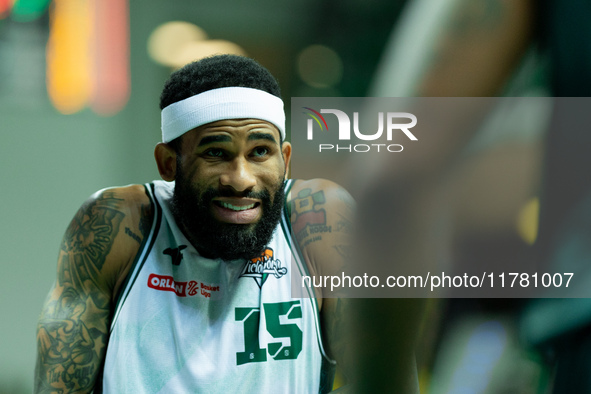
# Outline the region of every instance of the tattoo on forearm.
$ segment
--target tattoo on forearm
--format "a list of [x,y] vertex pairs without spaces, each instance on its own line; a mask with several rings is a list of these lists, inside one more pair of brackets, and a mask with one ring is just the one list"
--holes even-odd
[[88,298],[69,285],[62,293],[58,300],[52,302],[46,307],[45,312],[40,321],[37,337],[39,355],[37,367],[37,385],[40,392],[59,392],[91,389],[100,363],[99,356],[106,342],[107,332],[106,326],[101,320],[106,322],[109,310],[99,310],[95,319],[96,327],[89,327],[80,319],[90,305]]
[[64,237],[58,262],[58,282],[55,294],[59,294],[59,298],[48,301],[41,316],[37,333],[38,357],[36,368],[36,392],[68,392],[92,389],[105,349],[108,332],[108,322],[110,311],[110,297],[101,290],[98,278],[118,232],[119,226],[125,215],[118,207],[122,200],[114,197],[113,193],[105,192],[102,196],[82,207],[72,221]]

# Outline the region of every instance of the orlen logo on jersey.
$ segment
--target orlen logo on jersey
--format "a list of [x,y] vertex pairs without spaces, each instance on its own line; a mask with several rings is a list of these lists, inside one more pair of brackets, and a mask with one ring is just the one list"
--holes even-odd
[[[392,141],[394,132],[401,132],[408,138],[413,141],[418,140],[414,134],[409,130],[417,124],[417,119],[415,115],[411,113],[401,112],[387,112],[384,117],[384,112],[378,112],[378,131],[370,133],[362,133],[359,128],[359,112],[353,112],[353,124],[351,128],[351,118],[344,112],[337,109],[320,109],[320,112],[308,107],[303,107],[312,112],[307,114],[312,118],[307,120],[307,140],[313,140],[314,136],[314,121],[323,132],[325,126],[328,133],[328,126],[326,120],[321,114],[332,114],[336,116],[338,123],[338,142],[351,140],[351,129],[352,127],[354,135],[358,140],[367,141],[374,141],[381,138],[385,128],[387,141]],[[403,150],[403,146],[399,144],[386,144],[382,143],[360,144],[324,144],[319,144],[319,152],[328,151],[335,151],[362,152],[377,151],[400,152]],[[384,118],[386,125],[384,128]],[[400,122],[405,119],[408,121]]]
[[182,282],[178,282],[174,280],[172,276],[168,276],[153,274],[151,274],[148,279],[148,287],[158,290],[165,291],[169,291],[173,292],[180,297],[193,296],[197,294],[199,289],[199,285],[196,281]]

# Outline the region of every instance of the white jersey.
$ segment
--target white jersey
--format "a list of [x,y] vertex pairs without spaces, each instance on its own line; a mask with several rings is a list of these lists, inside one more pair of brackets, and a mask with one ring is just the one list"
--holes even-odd
[[[174,221],[170,208],[174,183],[157,181],[145,186],[154,206],[154,220],[150,234],[146,238],[120,294],[113,317],[102,381],[103,393],[312,393],[330,391],[333,376],[329,371],[335,363],[327,358],[322,346],[317,306],[314,298],[292,299],[291,284],[294,277],[304,274],[306,269],[299,261],[292,266],[291,239],[286,211],[263,255],[250,261],[237,260],[230,262],[203,258],[187,240]],[[95,391],[101,391],[101,381]]]

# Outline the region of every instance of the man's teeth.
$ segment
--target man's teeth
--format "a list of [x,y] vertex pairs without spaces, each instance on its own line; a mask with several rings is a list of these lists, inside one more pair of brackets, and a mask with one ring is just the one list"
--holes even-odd
[[222,202],[220,202],[220,203],[222,207],[236,211],[240,211],[254,208],[255,204],[255,203],[249,205],[243,206],[236,206],[228,203]]

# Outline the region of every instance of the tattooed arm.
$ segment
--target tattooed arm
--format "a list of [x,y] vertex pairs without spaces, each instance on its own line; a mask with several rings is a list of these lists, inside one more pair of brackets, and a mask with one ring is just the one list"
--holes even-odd
[[[414,342],[409,340],[414,334],[406,331],[407,327],[416,328],[415,324],[405,324],[402,320],[419,312],[405,310],[406,304],[394,309],[389,300],[354,298],[350,288],[330,290],[330,279],[327,287],[316,287],[324,344],[329,356],[337,362],[337,376],[343,385],[336,393],[385,392],[418,393],[418,381],[416,365],[414,358]],[[344,275],[349,277],[369,275],[376,266],[366,259],[374,257],[370,254],[360,258],[359,254],[352,250],[354,238],[359,236],[355,227],[356,203],[347,191],[330,181],[317,179],[296,182],[291,192],[290,207],[292,227],[311,276],[334,276],[340,278]],[[376,384],[367,377],[373,378],[377,377],[379,390],[371,389]],[[376,367],[375,360],[388,360]],[[369,368],[378,369],[380,373],[368,372]],[[382,324],[390,329],[389,333],[381,328]]]
[[145,223],[151,220],[151,206],[142,186],[135,185],[122,188],[109,189],[99,192],[86,201],[72,220],[63,238],[58,259],[57,279],[45,302],[38,324],[37,337],[37,361],[35,375],[35,393],[52,393],[87,392],[91,391],[102,366],[105,354],[112,306],[120,286],[128,272],[147,230]]
[[[294,234],[307,265],[311,276],[341,275],[349,257],[349,250],[353,234],[353,218],[355,203],[349,193],[335,183],[321,179],[297,181],[291,191],[290,207],[292,226]],[[351,373],[350,351],[351,347],[346,344],[351,342],[350,332],[350,304],[347,298],[338,298],[339,292],[316,288],[325,349],[331,358],[337,362],[337,373],[343,383],[350,381]]]

